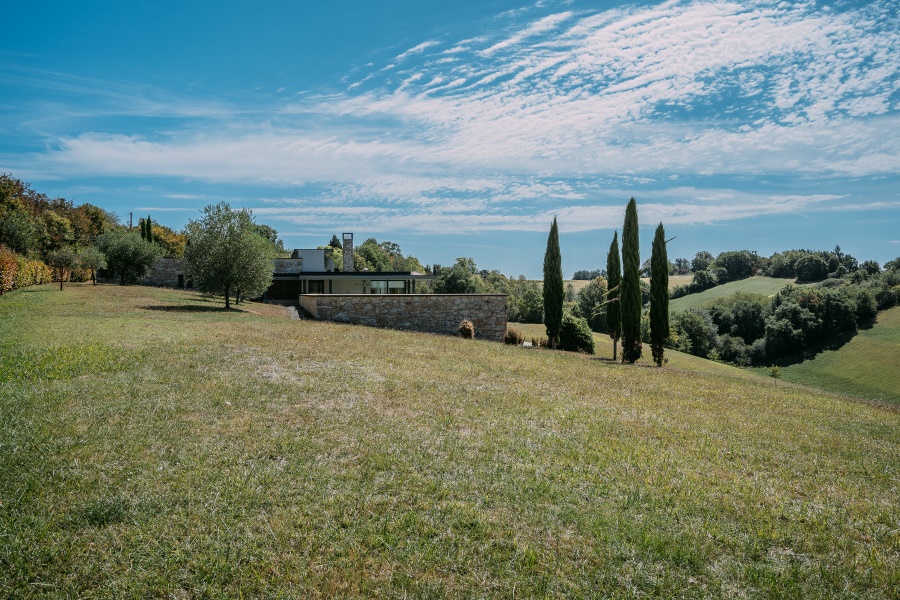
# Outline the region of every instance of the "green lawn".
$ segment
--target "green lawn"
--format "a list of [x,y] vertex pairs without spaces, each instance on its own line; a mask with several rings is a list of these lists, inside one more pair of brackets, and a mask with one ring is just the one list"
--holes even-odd
[[784,380],[818,388],[868,399],[900,403],[900,307],[895,307],[878,314],[878,321],[873,328],[861,331],[840,349],[826,351],[807,361],[782,368],[782,376]]
[[5,597],[621,597],[896,597],[900,584],[900,413],[890,407],[856,402],[674,353],[666,367],[624,366],[594,357],[454,338],[287,319],[282,309],[253,305],[229,313],[197,294],[141,287],[69,285],[63,293],[44,285],[0,297],[0,596]]
[[727,283],[704,291],[699,293],[691,294],[670,301],[670,312],[679,313],[694,308],[699,308],[709,304],[714,300],[728,297],[738,292],[770,296],[775,294],[787,285],[797,285],[794,279],[773,278],[759,276]]

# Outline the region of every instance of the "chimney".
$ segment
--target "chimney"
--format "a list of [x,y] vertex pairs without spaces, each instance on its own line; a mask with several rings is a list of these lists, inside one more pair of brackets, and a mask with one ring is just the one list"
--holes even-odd
[[354,249],[353,242],[353,233],[342,233],[343,243],[343,264],[342,268],[343,272],[355,272],[353,254]]

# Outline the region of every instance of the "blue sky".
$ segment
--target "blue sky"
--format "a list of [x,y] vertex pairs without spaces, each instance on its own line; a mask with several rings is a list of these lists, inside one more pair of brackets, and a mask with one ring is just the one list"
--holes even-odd
[[843,249],[862,259],[885,261],[900,255],[900,16],[896,2],[770,2],[766,1],[633,3],[564,1],[394,2],[35,2],[5,5],[5,31],[0,43],[0,170],[30,182],[39,191],[105,207],[127,220],[129,211],[179,229],[206,205],[223,200],[252,210],[259,221],[274,226],[290,248],[325,244],[334,232],[394,241],[426,263],[450,264],[457,256],[472,256],[480,267],[539,278],[549,223],[558,216],[565,273],[601,267],[614,230],[620,229],[628,197],[637,197],[645,258],[657,223],[666,226],[670,258],[745,248],[768,254],[788,248]]

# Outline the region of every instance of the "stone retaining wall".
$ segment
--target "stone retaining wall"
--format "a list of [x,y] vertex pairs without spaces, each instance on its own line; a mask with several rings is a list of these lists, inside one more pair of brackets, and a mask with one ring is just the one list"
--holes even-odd
[[454,335],[458,335],[459,325],[464,320],[472,321],[477,338],[496,341],[502,341],[507,328],[507,296],[503,294],[308,294],[300,296],[300,305],[316,319],[380,327]]
[[148,274],[137,282],[142,285],[164,287],[186,287],[188,278],[185,271],[186,267],[183,259],[166,257],[157,261]]

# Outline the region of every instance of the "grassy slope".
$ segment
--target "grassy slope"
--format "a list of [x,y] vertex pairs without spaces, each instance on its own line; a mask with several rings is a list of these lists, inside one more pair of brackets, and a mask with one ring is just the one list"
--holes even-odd
[[883,407],[854,403],[720,366],[678,365],[676,354],[666,369],[623,366],[587,357],[443,337],[283,319],[277,309],[254,307],[260,314],[221,311],[198,296],[163,289],[71,286],[61,293],[48,286],[13,292],[0,300],[0,456],[0,588],[6,596],[275,596],[470,596],[893,597],[900,586],[900,508],[896,498],[900,467],[900,414]]
[[[678,286],[690,283],[693,277],[692,275],[674,275],[669,277],[669,288],[671,289]],[[590,283],[590,280],[565,280],[564,285],[572,284],[577,294],[579,292]],[[644,278],[643,281],[649,283],[649,278]],[[542,284],[542,280],[537,280],[538,282]]]
[[714,300],[727,297],[739,292],[768,295],[773,295],[789,284],[796,285],[794,279],[784,279],[758,276],[742,280],[731,282],[695,294],[691,294],[670,301],[670,312],[677,313],[703,306]]
[[782,369],[782,379],[810,386],[869,399],[900,403],[900,307],[896,307],[878,314],[878,321],[873,328],[860,331],[849,343],[837,350],[823,352],[811,360]]

